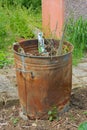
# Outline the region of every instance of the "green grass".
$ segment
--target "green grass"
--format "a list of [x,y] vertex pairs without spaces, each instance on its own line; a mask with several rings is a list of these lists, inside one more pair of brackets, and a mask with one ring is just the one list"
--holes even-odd
[[9,66],[11,64],[13,64],[13,57],[12,53],[4,51],[0,51],[0,69],[4,67]]
[[23,7],[30,8],[31,7],[33,9],[37,11],[39,11],[37,10],[41,8],[41,0],[0,0],[0,4],[4,7],[4,6],[8,6],[7,7],[20,5],[21,7],[25,6]]
[[[40,17],[37,13],[37,15],[33,12],[30,10],[25,9],[27,8],[21,8],[19,5],[18,7],[7,9],[9,8],[0,8],[0,17],[1,15],[0,22],[0,39],[1,37],[0,41],[1,45],[0,43],[0,49],[5,46],[5,47],[10,44],[11,45],[15,40],[16,42],[17,38],[21,38],[22,37],[26,39],[31,38],[35,37],[34,36],[34,33],[33,32],[36,26],[37,28],[39,27],[40,29],[41,25],[41,22]],[[38,19],[38,23],[37,21]]]
[[80,18],[76,20],[72,19],[70,19],[67,25],[66,36],[66,40],[72,43],[74,47],[73,56],[73,64],[76,65],[84,55],[84,53],[87,49],[87,20],[83,20],[81,16]]
[[[8,8],[7,6],[3,7],[2,7],[0,3],[0,67],[4,66],[7,62],[7,64],[11,62],[9,61],[7,61],[8,54],[11,53],[9,54],[13,53],[12,50],[13,43],[18,41],[22,38],[27,39],[35,38],[35,33],[34,35],[35,28],[37,28],[41,29],[41,12],[38,12],[34,11],[30,8],[28,9],[24,7],[21,7],[20,5],[13,7],[15,6],[11,6]],[[3,55],[5,56],[2,56]]]
[[7,46],[12,44],[14,42],[18,40],[16,39],[23,38],[27,39],[30,38],[34,38],[34,34],[33,32],[35,28],[35,27],[40,28],[41,28],[41,19],[40,14],[33,14],[35,13],[30,10],[25,8],[22,8],[19,6],[15,7],[14,7],[10,9],[9,9],[6,7],[2,8],[4,7],[0,7],[0,17],[1,15],[0,22],[0,49],[3,48],[7,48]]

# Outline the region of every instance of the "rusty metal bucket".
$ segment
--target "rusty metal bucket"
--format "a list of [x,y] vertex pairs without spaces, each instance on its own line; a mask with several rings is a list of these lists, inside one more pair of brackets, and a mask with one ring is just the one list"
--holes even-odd
[[[66,54],[61,56],[46,57],[42,56],[27,56],[23,54],[18,53],[19,45],[14,45],[13,50],[14,48],[14,56],[16,68],[17,81],[18,85],[18,89],[20,102],[26,112],[27,116],[33,119],[39,118],[42,119],[47,118],[48,112],[53,106],[56,106],[58,110],[58,112],[66,111],[69,105],[70,98],[72,85],[72,55],[73,47],[70,43],[66,42],[64,44],[68,45],[69,49],[69,53]],[[21,45],[25,51],[26,52],[32,53],[36,53],[38,49],[38,43],[37,39],[35,40],[29,40],[20,42]],[[59,41],[56,42],[59,43]]]

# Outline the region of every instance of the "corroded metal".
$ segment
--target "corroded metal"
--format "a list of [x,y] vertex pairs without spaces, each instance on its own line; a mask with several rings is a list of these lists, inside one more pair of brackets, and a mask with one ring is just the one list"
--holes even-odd
[[[35,118],[39,118],[43,119],[47,117],[47,112],[54,106],[56,106],[58,110],[58,112],[65,111],[66,111],[67,107],[69,104],[71,91],[72,85],[72,54],[73,46],[67,42],[64,43],[67,44],[69,48],[69,53],[66,54],[61,56],[46,57],[38,56],[28,56],[18,53],[18,51],[19,45],[14,45],[14,56],[16,68],[17,69],[16,71],[18,87],[19,96],[21,105],[23,106],[28,116],[29,117],[33,119]],[[24,41],[19,44],[24,48],[25,52],[34,53],[32,52],[37,52],[37,40],[27,40],[29,41]],[[57,40],[57,44],[59,43]]]

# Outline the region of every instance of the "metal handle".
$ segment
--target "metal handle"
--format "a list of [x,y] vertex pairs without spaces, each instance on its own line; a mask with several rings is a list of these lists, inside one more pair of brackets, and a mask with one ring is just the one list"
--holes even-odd
[[30,71],[24,70],[20,68],[16,68],[17,71],[25,73],[30,73],[32,78],[34,78],[34,75],[32,71]]

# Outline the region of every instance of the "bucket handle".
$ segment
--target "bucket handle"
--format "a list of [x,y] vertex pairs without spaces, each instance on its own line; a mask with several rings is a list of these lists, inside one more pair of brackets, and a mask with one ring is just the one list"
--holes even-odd
[[24,73],[30,73],[32,78],[34,78],[34,75],[32,71],[27,71],[20,68],[16,68],[17,71]]

